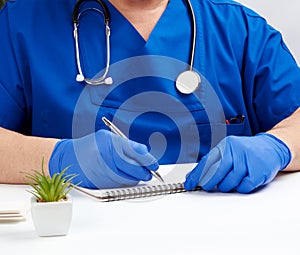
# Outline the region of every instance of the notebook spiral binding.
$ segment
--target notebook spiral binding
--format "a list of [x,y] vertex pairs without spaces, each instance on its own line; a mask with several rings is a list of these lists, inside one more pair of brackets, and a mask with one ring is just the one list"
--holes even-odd
[[[101,192],[101,194],[96,195],[84,189],[74,186],[74,188],[82,192],[99,200],[104,202],[108,202],[122,200],[147,197],[177,193],[184,192],[188,191],[184,189],[184,183],[173,183],[171,184],[161,184],[155,185],[134,187],[119,189],[114,189],[106,191]],[[192,191],[201,190],[201,187],[197,187]]]
[[[109,202],[110,201],[122,200],[146,197],[161,195],[168,194],[183,192],[187,192],[185,191],[183,183],[176,183],[172,184],[160,184],[152,186],[146,186],[134,187],[122,189],[111,190],[106,192],[101,196],[101,200]],[[199,190],[200,187],[196,189]]]
[[123,189],[111,190],[103,193],[102,199],[106,201],[111,201],[129,199],[145,197],[174,193],[180,192],[184,191],[183,185],[180,183],[176,184],[167,184],[151,186],[146,186],[127,188]]

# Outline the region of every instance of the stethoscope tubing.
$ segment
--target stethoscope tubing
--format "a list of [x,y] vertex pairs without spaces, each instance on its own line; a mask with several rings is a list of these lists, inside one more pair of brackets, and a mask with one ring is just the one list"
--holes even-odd
[[[76,77],[76,81],[80,82],[84,82],[90,85],[112,84],[112,78],[107,76],[109,71],[110,61],[110,13],[108,8],[105,3],[101,0],[78,0],[74,8],[72,18],[74,29],[73,34],[75,42],[76,60],[77,67],[78,73]],[[104,18],[106,33],[106,64],[104,72],[102,76],[96,79],[86,78],[83,73],[81,65],[80,57],[79,44],[79,37],[78,32],[79,22],[81,15],[88,11],[95,11],[101,14]],[[176,86],[180,92],[185,94],[189,94],[193,92],[199,85],[201,81],[200,77],[197,73],[193,71],[195,53],[196,41],[196,20],[194,11],[190,0],[185,0],[191,17],[192,36],[191,41],[191,48],[188,71],[185,71],[177,77],[181,77],[176,80]],[[102,11],[96,8],[92,7],[87,8],[82,11],[79,11],[80,5],[86,1],[95,1],[102,7]],[[188,84],[183,84],[187,81],[191,81],[191,77],[195,81],[194,85],[190,86],[193,88],[188,89]],[[178,88],[182,86],[182,89]]]
[[195,52],[196,40],[197,31],[196,20],[194,10],[190,1],[191,0],[186,0],[186,2],[189,8],[188,7],[191,16],[192,24],[192,33],[191,50],[190,57],[189,70],[193,71],[194,61]]
[[[76,80],[80,82],[84,81],[88,84],[91,85],[110,84],[110,82],[106,82],[106,77],[108,73],[109,69],[110,61],[110,34],[109,19],[106,18],[105,13],[102,13],[99,9],[93,8],[88,8],[78,13],[75,21],[73,24],[74,28],[73,34],[75,42],[76,61],[78,72],[78,76],[77,74]],[[104,73],[102,76],[96,79],[91,79],[84,77],[83,72],[81,66],[80,56],[79,45],[79,38],[78,31],[80,16],[86,12],[89,11],[94,11],[99,13],[104,16],[106,31],[106,65]]]

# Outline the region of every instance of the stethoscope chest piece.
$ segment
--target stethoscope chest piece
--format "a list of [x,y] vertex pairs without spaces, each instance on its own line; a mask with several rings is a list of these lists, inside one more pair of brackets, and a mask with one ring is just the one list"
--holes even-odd
[[176,87],[178,91],[184,94],[190,94],[194,92],[200,85],[201,81],[200,75],[196,72],[191,70],[187,70],[179,74],[179,75],[176,80]]

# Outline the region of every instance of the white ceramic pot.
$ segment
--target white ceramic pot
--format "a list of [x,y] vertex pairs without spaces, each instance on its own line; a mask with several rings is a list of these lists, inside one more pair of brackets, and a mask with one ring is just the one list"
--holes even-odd
[[36,231],[39,236],[57,236],[66,235],[69,230],[72,218],[72,199],[69,194],[68,200],[64,201],[54,202],[37,202],[35,197],[31,197],[31,212],[32,218]]

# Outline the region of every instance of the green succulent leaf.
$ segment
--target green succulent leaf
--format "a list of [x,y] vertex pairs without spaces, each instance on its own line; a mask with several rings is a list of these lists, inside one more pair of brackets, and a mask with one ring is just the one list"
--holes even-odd
[[72,184],[73,179],[78,175],[72,174],[67,174],[68,166],[59,173],[56,173],[51,177],[45,174],[44,167],[44,157],[42,160],[41,171],[33,170],[29,173],[25,173],[26,182],[32,189],[27,191],[30,193],[36,198],[38,202],[56,202],[66,198],[68,194],[76,185]]

